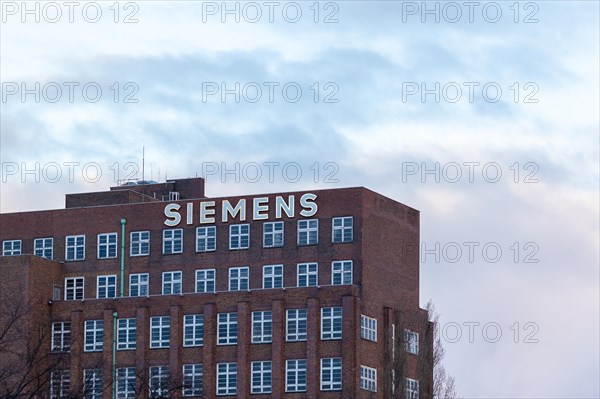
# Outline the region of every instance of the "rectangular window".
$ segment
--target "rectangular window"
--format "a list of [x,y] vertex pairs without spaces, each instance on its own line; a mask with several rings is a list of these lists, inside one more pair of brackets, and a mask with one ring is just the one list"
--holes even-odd
[[61,399],[65,397],[69,397],[70,391],[70,370],[65,370],[51,371],[50,386],[50,399]]
[[272,311],[253,311],[252,314],[252,343],[270,343],[272,340]]
[[118,319],[117,322],[118,328],[117,345],[117,349],[122,350],[127,350],[136,349],[136,333],[137,327],[135,318],[127,318],[123,319]]
[[419,334],[416,332],[408,330],[405,330],[405,339],[406,351],[413,354],[418,355],[419,349]]
[[193,314],[191,315],[184,315],[184,322],[183,341],[185,347],[201,346],[203,345],[204,319],[202,314]]
[[229,290],[232,291],[249,290],[249,267],[238,267],[236,268],[229,268]]
[[286,311],[286,341],[306,341],[307,335],[307,309],[291,309]]
[[201,252],[216,251],[216,226],[209,226],[207,227],[198,227],[196,231],[196,252]]
[[21,252],[22,244],[21,240],[5,240],[7,241],[3,241],[3,244],[2,255],[5,256],[21,255]]
[[179,228],[180,229],[167,229],[163,230],[163,254],[175,254],[183,252],[183,229]]
[[216,273],[215,269],[205,269],[201,270],[196,270],[196,293],[211,293],[215,292],[215,286],[216,282],[215,279]]
[[103,390],[103,386],[102,369],[85,369],[84,372],[84,388],[83,399],[102,399]]
[[97,255],[98,259],[117,258],[117,240],[118,236],[117,233],[104,233],[102,234],[98,234],[98,250]]
[[321,379],[320,387],[321,391],[327,391],[342,390],[342,357],[337,357],[335,358],[325,358],[321,359]]
[[217,345],[231,345],[237,343],[237,313],[218,313],[218,329],[217,333],[218,337]]
[[134,257],[137,256],[146,256],[150,254],[150,231],[137,231],[135,232],[131,232],[130,237],[130,256]]
[[329,340],[342,339],[342,307],[325,307],[321,309],[321,340]]
[[65,278],[65,300],[84,300],[84,277],[73,277],[71,278]]
[[286,392],[302,392],[306,391],[306,359],[299,359],[295,360],[286,360],[286,379],[285,388]]
[[235,395],[237,391],[237,363],[217,363],[217,395]]
[[163,272],[162,275],[163,280],[162,289],[162,294],[165,295],[177,294],[181,294],[182,290],[182,271],[176,271],[174,272]]
[[408,399],[419,399],[419,381],[414,379],[406,378],[406,387],[405,398]]
[[202,396],[203,388],[203,364],[184,364],[183,367],[183,386],[182,388],[183,396]]
[[103,351],[103,320],[85,320],[85,340],[84,351],[88,352]]
[[332,262],[332,285],[349,285],[353,283],[353,260],[348,260],[346,261],[336,261]]
[[71,343],[71,322],[53,322],[52,325],[52,334],[51,351],[56,352],[69,352]]
[[318,263],[302,263],[297,265],[297,287],[318,286]]
[[263,223],[263,247],[279,247],[283,246],[284,240],[284,224],[281,220],[277,222],[267,222]]
[[34,240],[34,255],[46,258],[47,259],[53,259],[53,238],[38,238]]
[[297,226],[297,245],[313,245],[318,243],[318,219],[311,219],[307,220],[299,220]]
[[251,394],[266,394],[271,393],[272,377],[272,361],[255,361],[251,363]]
[[332,242],[335,243],[353,242],[353,216],[347,217],[337,217],[332,219]]
[[130,280],[129,293],[131,297],[144,296],[149,296],[149,273],[141,273],[139,274],[130,274]]
[[360,368],[360,388],[364,390],[375,392],[377,391],[377,370],[373,368],[361,365]]
[[128,367],[126,368],[119,368],[115,371],[117,371],[117,394],[116,392],[117,399],[132,399],[136,398],[136,371],[135,367]]
[[237,224],[230,226],[230,233],[229,248],[230,250],[239,249],[245,249],[249,248],[250,236],[250,224]]
[[77,235],[73,236],[66,236],[65,255],[65,261],[79,261],[85,259],[85,235]]
[[363,315],[361,315],[361,338],[372,341],[377,342],[377,319],[373,318]]
[[115,298],[116,296],[117,280],[116,275],[110,275],[106,276],[97,276],[97,299],[110,298]]
[[153,366],[149,367],[149,391],[151,397],[159,398],[160,397],[168,397],[170,387],[169,386],[170,373],[169,366],[164,365],[162,366]]
[[151,331],[150,342],[150,348],[168,348],[170,339],[170,316],[159,316],[155,317],[150,317],[150,327]]
[[268,265],[263,267],[263,289],[279,288],[283,288],[283,265]]

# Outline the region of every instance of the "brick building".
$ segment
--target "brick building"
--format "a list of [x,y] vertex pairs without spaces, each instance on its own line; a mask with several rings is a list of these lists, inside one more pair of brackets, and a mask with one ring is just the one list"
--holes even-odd
[[[345,398],[432,397],[432,336],[426,312],[419,308],[419,211],[361,187],[220,198],[205,198],[203,178],[194,178],[111,187],[110,191],[66,195],[66,209],[0,214],[0,291],[5,317],[10,303],[25,303],[27,310],[19,321],[19,333],[31,339],[47,331],[47,341],[40,345],[43,359],[37,362],[38,397],[67,397],[69,393],[96,399],[140,397]],[[0,364],[19,362],[0,350]]]

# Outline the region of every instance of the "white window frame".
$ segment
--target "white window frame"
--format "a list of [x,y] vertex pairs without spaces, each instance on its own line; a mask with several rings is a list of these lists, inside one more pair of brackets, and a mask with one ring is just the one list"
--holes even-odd
[[5,256],[14,256],[21,255],[22,251],[22,240],[18,239],[16,240],[6,240],[2,242],[2,255]]
[[298,220],[297,225],[297,245],[300,246],[310,245],[314,245],[318,244],[319,240],[319,236],[318,232],[319,226],[319,219],[306,219],[304,220]]
[[84,392],[83,399],[102,399],[103,389],[103,382],[102,369],[84,369]]
[[284,264],[278,264],[276,265],[267,265],[263,266],[263,282],[262,289],[269,289],[284,288]]
[[[135,273],[129,275],[129,296],[132,297],[149,296],[149,273]],[[132,295],[135,287],[137,291],[137,295]],[[132,281],[137,278],[137,282]]]
[[150,255],[150,231],[132,231],[130,234],[130,256],[133,257],[147,256]]
[[233,267],[229,269],[229,291],[246,291],[250,289],[249,272],[249,267]]
[[[65,300],[83,300],[85,291],[85,278],[80,276],[76,277],[65,277],[65,287],[64,296]],[[72,288],[70,286],[72,282]]]
[[361,338],[367,340],[374,342],[377,342],[377,319],[361,314]]
[[[85,235],[71,235],[65,237],[65,261],[80,261],[85,260]],[[68,256],[70,251],[73,251],[72,256]],[[69,243],[70,240],[74,240],[74,242],[70,244]]]
[[[217,396],[231,395],[235,395],[237,392],[237,363],[231,362],[233,363],[217,363],[216,368],[216,392]],[[220,386],[222,382],[224,386]]]
[[[336,217],[332,218],[332,243],[346,243],[353,242],[353,216],[346,216],[344,217]],[[345,233],[350,230],[350,238],[348,239],[345,238]],[[340,235],[341,239],[336,240],[336,233]],[[348,222],[349,220],[349,226]]]
[[419,351],[419,333],[411,330],[405,329],[405,347],[406,351],[412,354],[417,355],[418,355]]
[[61,399],[64,397],[68,397],[70,392],[70,369],[65,369],[61,370],[56,370],[51,372],[50,381],[50,399]]
[[169,348],[170,344],[170,316],[154,316],[150,318],[150,349]]
[[251,364],[251,394],[270,394],[272,391],[272,361],[252,361]]
[[321,340],[337,340],[342,339],[342,332],[343,328],[342,319],[342,307],[322,307],[321,310]]
[[136,349],[137,329],[137,322],[136,318],[122,318],[117,320],[117,350],[132,350]]
[[46,237],[44,238],[36,238],[34,241],[34,255],[48,259],[53,260],[53,237]]
[[203,392],[203,364],[183,364],[182,367],[182,396],[186,397],[190,396],[194,396],[198,397],[202,396]]
[[[216,289],[216,269],[202,269],[196,270],[195,293],[214,293]],[[209,291],[210,285],[212,285],[212,289]]]
[[[99,299],[116,298],[117,294],[117,275],[101,275],[97,277],[97,294],[96,298]],[[110,295],[112,291],[113,295]]]
[[85,320],[84,327],[84,352],[101,352],[103,349],[104,327],[103,320]]
[[204,328],[204,318],[203,314],[190,314],[184,315],[183,332],[183,347],[196,347],[203,346]]
[[116,397],[119,399],[134,399],[136,396],[136,367],[126,367],[124,368],[117,368],[116,373],[117,378],[116,379]]
[[169,271],[162,273],[162,295],[182,295],[182,271]]
[[353,284],[353,260],[345,260],[341,261],[332,261],[332,285],[349,285]]
[[360,367],[360,387],[361,389],[373,392],[377,392],[377,369],[362,365]]
[[63,321],[59,322],[52,322],[52,331],[51,352],[70,352],[71,342],[72,327],[70,321]]
[[251,343],[272,343],[272,310],[265,310],[263,311],[252,311],[252,334]]
[[238,332],[238,320],[236,312],[232,312],[228,313],[217,313],[217,345],[233,345],[237,344]]
[[209,252],[216,251],[217,243],[217,237],[216,226],[201,226],[196,228],[196,252]]
[[419,381],[414,379],[408,378],[406,378],[405,389],[405,398],[408,399],[419,399]]
[[[285,392],[306,392],[306,373],[307,375],[306,359],[291,359],[286,361]],[[290,377],[293,377],[293,381],[294,382],[290,383]]]
[[168,394],[170,387],[170,369],[168,365],[162,365],[158,366],[149,366],[149,392],[150,396],[156,396],[160,397]]
[[183,253],[183,228],[176,228],[172,229],[163,229],[163,239],[162,252],[164,255],[177,254]]
[[[234,224],[229,226],[229,250],[237,250],[248,249],[250,246],[250,224]],[[246,233],[242,230],[247,230]]]
[[333,358],[321,358],[320,363],[320,391],[338,391],[342,389],[342,357],[335,357]]
[[[118,233],[113,232],[111,233],[101,233],[97,235],[97,259],[110,259],[117,258],[118,254]],[[102,255],[102,251],[105,251],[106,253]],[[106,242],[102,241],[106,240]]]
[[301,263],[297,264],[297,287],[306,287],[317,286],[319,285],[318,276],[318,266],[319,266],[317,262],[309,262],[307,263]]
[[288,342],[307,341],[307,309],[287,309],[286,312],[286,341]]
[[284,221],[276,221],[274,222],[263,222],[263,248],[284,247]]

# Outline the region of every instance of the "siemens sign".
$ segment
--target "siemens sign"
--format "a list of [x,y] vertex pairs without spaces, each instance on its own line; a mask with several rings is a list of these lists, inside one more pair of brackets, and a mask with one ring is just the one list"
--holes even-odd
[[[221,222],[225,223],[232,219],[239,218],[240,222],[247,220],[247,202],[251,202],[252,214],[252,220],[267,220],[269,211],[273,206],[276,219],[281,219],[284,215],[290,218],[294,218],[296,213],[296,195],[290,195],[286,198],[282,196],[275,196],[274,203],[269,201],[269,197],[257,197],[249,200],[242,198],[234,205],[228,200],[221,200]],[[198,205],[199,209],[195,210],[195,203],[189,202],[186,204],[184,217],[187,225],[191,225],[195,223],[195,215],[199,215],[197,223],[202,224],[206,224],[215,223],[217,217],[216,212],[216,201],[201,201]],[[315,215],[319,209],[315,201],[318,195],[311,193],[306,193],[301,196],[298,203],[300,209],[299,214],[304,217],[310,217]],[[179,225],[182,220],[181,205],[176,203],[171,203],[165,206],[164,213],[166,217],[164,224],[171,227]]]

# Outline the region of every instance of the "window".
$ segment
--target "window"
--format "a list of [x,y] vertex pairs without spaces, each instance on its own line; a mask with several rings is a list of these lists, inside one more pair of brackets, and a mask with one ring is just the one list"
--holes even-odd
[[408,330],[405,330],[405,335],[406,351],[413,354],[418,355],[419,349],[419,334],[416,332]]
[[21,250],[22,244],[21,240],[6,240],[8,241],[3,241],[3,248],[2,255],[5,256],[21,255]]
[[56,371],[52,371],[50,381],[50,399],[60,399],[64,397],[68,397],[70,392],[70,370],[60,370]]
[[181,294],[182,290],[182,271],[176,271],[174,272],[163,272],[162,276],[163,280],[162,289],[162,294],[165,295],[177,294]]
[[150,231],[137,231],[135,232],[131,232],[130,237],[130,256],[146,256],[150,254]]
[[71,278],[65,278],[65,300],[84,300],[84,277],[73,277]]
[[102,375],[102,369],[85,369],[84,372],[84,399],[102,399],[103,388]]
[[348,285],[353,283],[353,263],[351,259],[346,261],[336,261],[332,262],[332,285]]
[[185,347],[199,346],[203,346],[204,319],[202,314],[193,314],[191,315],[184,315],[184,322],[183,341]]
[[170,373],[169,366],[164,365],[162,366],[153,366],[149,367],[149,388],[151,397],[158,397],[167,396],[169,392],[169,383]]
[[323,391],[342,390],[342,357],[337,357],[335,358],[325,358],[321,359],[321,378],[320,389]]
[[256,311],[252,313],[252,343],[268,343],[272,341],[272,311]]
[[218,313],[218,345],[231,345],[237,343],[237,313]]
[[110,275],[106,276],[97,276],[97,299],[110,298],[116,298],[116,288],[117,282],[116,275]]
[[34,255],[46,258],[47,259],[53,259],[53,238],[39,238],[34,240]]
[[88,352],[101,351],[103,350],[103,320],[85,320],[85,340],[84,351]]
[[286,392],[301,392],[306,391],[306,359],[302,359],[298,360],[286,360],[286,379],[285,388]]
[[308,220],[299,220],[297,226],[298,231],[297,234],[297,245],[312,245],[318,243],[318,219],[310,219]]
[[150,348],[168,348],[170,339],[170,316],[158,316],[156,317],[151,317],[150,322],[151,333],[150,340]]
[[215,276],[216,272],[215,269],[206,269],[202,270],[196,270],[196,293],[204,293],[215,292]]
[[361,365],[360,368],[360,388],[364,390],[375,392],[377,391],[377,370],[373,368]]
[[353,216],[347,217],[337,217],[332,219],[332,242],[335,243],[353,242]]
[[250,230],[250,224],[239,224],[235,225],[230,225],[230,233],[229,248],[230,250],[239,249],[245,249],[249,248]]
[[283,246],[284,240],[284,223],[281,221],[277,222],[267,222],[263,223],[263,247],[279,247]]
[[77,261],[85,259],[85,235],[78,235],[74,236],[66,236],[65,255],[65,261]]
[[283,265],[268,265],[263,267],[263,289],[278,288],[283,288]]
[[117,258],[117,233],[105,233],[103,234],[98,234],[98,251],[97,255],[98,259]]
[[124,319],[118,319],[117,322],[118,328],[117,345],[117,349],[122,350],[136,349],[136,318],[126,318]]
[[272,361],[255,361],[251,363],[251,394],[264,394],[271,393],[272,377]]
[[201,252],[216,251],[216,226],[210,226],[208,227],[198,227],[196,231],[196,251]]
[[291,309],[286,311],[286,341],[305,341],[307,337],[307,309]]
[[297,265],[297,287],[318,286],[318,263],[303,263]]
[[232,291],[249,290],[249,267],[239,267],[237,268],[229,268],[229,290]]
[[377,342],[377,319],[373,318],[363,315],[361,315],[361,338],[372,341]]
[[405,398],[408,399],[419,399],[419,381],[413,379],[407,378],[406,379],[406,385],[405,390],[406,388]]
[[134,399],[136,396],[136,371],[135,367],[128,367],[126,368],[119,368],[116,370],[117,374],[117,391],[116,393],[117,399]]
[[183,385],[182,389],[183,393],[183,396],[202,396],[203,388],[203,364],[184,364],[183,367]]
[[53,322],[52,325],[52,337],[51,350],[54,352],[69,352],[71,343],[71,322]]
[[183,229],[164,229],[163,232],[163,254],[174,254],[183,252]]
[[342,307],[326,307],[321,309],[321,340],[329,340],[342,339]]
[[130,282],[129,293],[131,297],[142,296],[149,296],[149,277],[148,273],[142,273],[140,274],[130,274]]
[[235,395],[237,390],[237,363],[217,363],[217,395]]

